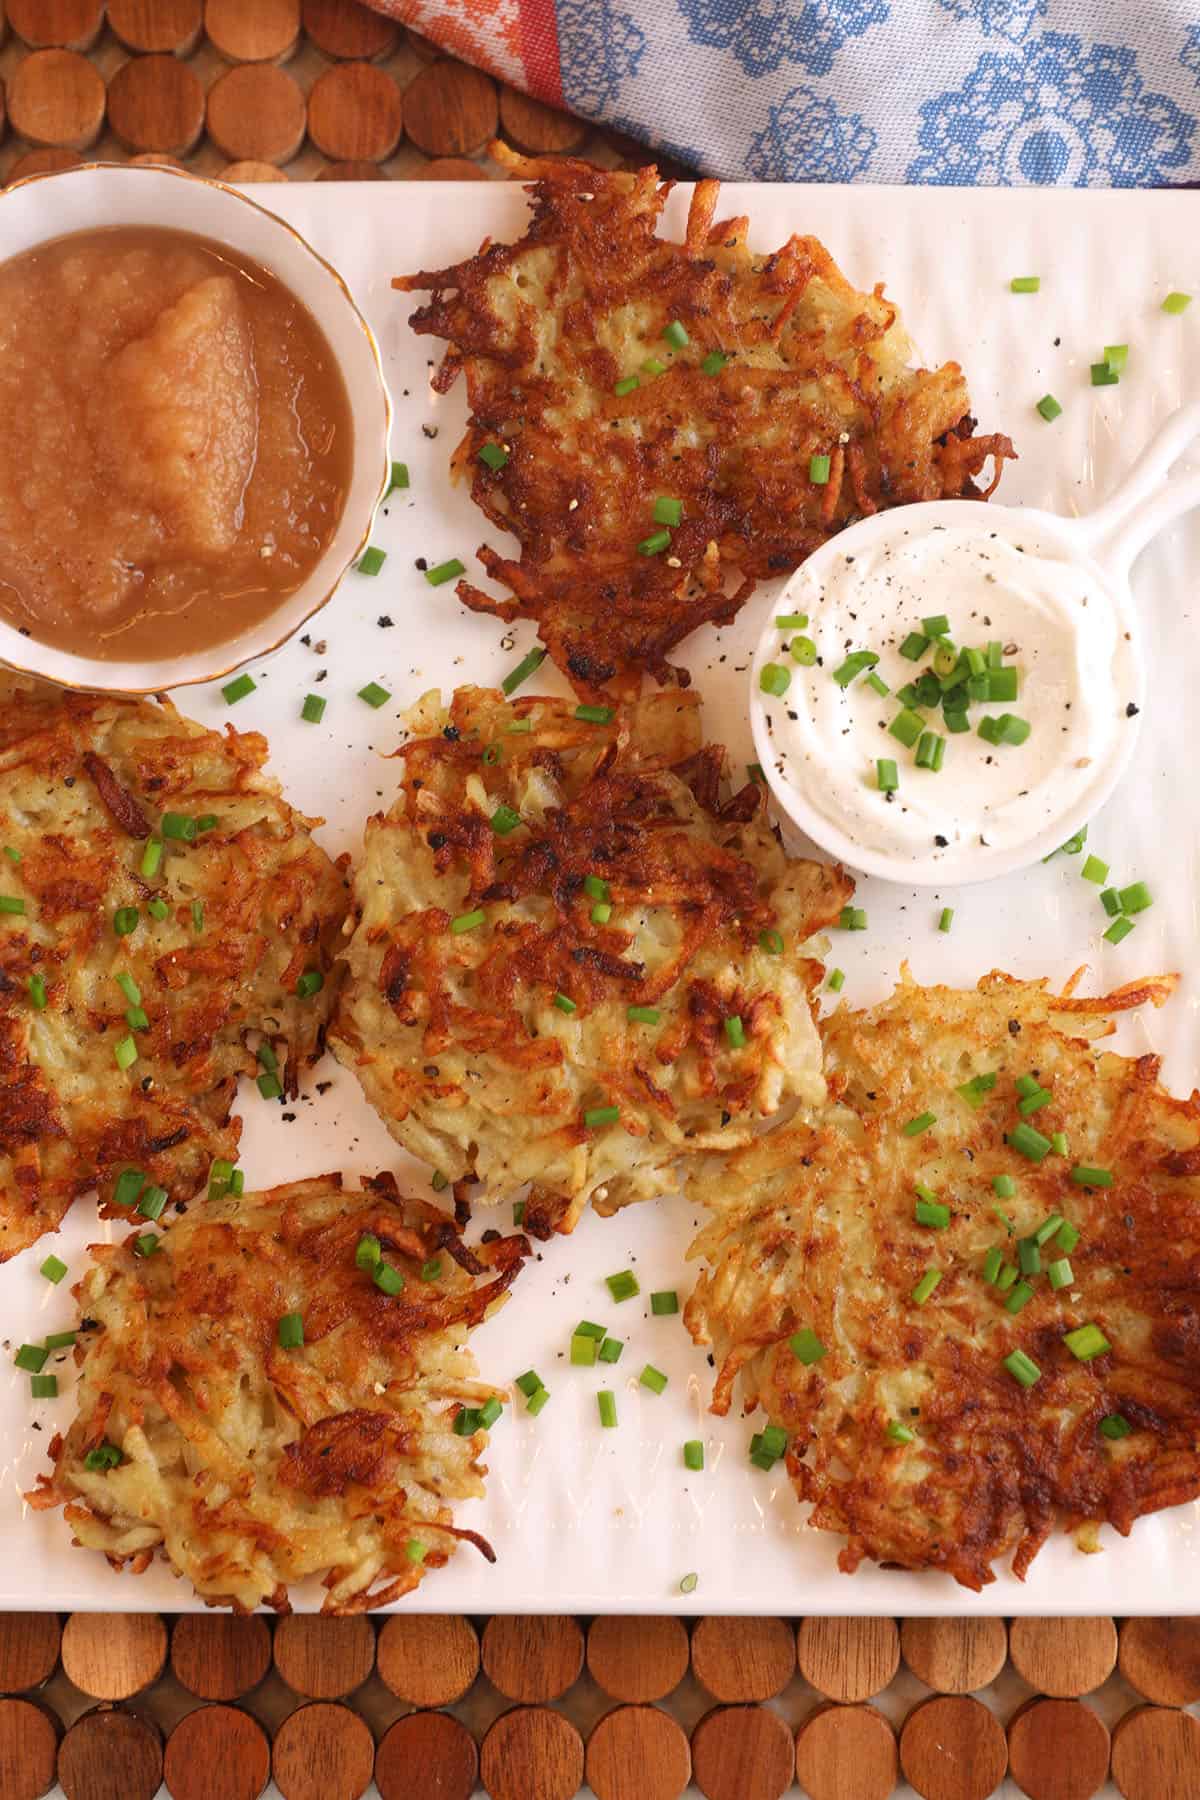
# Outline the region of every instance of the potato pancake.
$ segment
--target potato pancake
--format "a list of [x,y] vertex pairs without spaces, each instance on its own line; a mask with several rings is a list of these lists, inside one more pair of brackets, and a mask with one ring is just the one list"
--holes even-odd
[[494,1202],[533,1182],[524,1224],[537,1235],[571,1228],[589,1198],[602,1211],[673,1189],[678,1159],[703,1150],[732,1150],[789,1098],[819,1099],[824,1092],[810,994],[822,971],[808,940],[836,919],[854,887],[841,870],[787,857],[763,818],[758,782],[723,801],[724,750],[702,743],[698,700],[692,693],[661,691],[622,711],[530,696],[507,705],[498,691],[462,688],[445,711],[433,695],[411,722],[417,736],[400,749],[401,791],[390,811],[367,822],[365,855],[356,876],[348,979],[329,1037],[401,1145],[453,1182],[476,1178]]
[[415,331],[448,341],[434,386],[444,393],[465,370],[471,418],[453,466],[470,474],[473,498],[494,526],[513,533],[521,548],[516,560],[485,544],[477,553],[487,573],[511,593],[501,600],[463,579],[456,591],[467,607],[504,619],[531,618],[554,660],[585,699],[636,692],[643,674],[686,683],[667,654],[700,624],[730,622],[760,579],[789,573],[836,530],[882,507],[977,493],[976,479],[993,460],[990,494],[1013,445],[1001,433],[975,437],[963,371],[953,362],[933,371],[910,367],[910,345],[889,300],[853,289],[816,238],[795,236],[773,255],[750,250],[747,218],[717,220],[718,181],[697,183],[682,244],[655,235],[672,182],[659,182],[656,169],[608,172],[572,159],[527,159],[496,143],[493,157],[533,183],[533,218],[516,243],[491,243],[460,264],[397,278],[394,287],[433,293],[410,319]]
[[309,834],[314,823],[289,806],[262,771],[268,747],[259,733],[209,732],[167,704],[61,692],[0,680],[0,1262],[58,1226],[75,1197],[98,1185],[104,1202],[113,1173],[133,1165],[175,1199],[186,1200],[200,1187],[214,1158],[235,1159],[241,1122],[229,1118],[238,1076],[260,1068],[247,1036],[262,1034],[263,1086],[294,1094],[300,1066],[318,1055],[333,999],[332,957],[348,902],[343,877]]
[[812,1503],[811,1523],[846,1536],[839,1566],[851,1573],[865,1557],[894,1566],[941,1569],[974,1590],[991,1581],[993,1560],[1008,1555],[1021,1578],[1059,1519],[1090,1549],[1104,1521],[1126,1536],[1139,1516],[1200,1496],[1200,1095],[1177,1100],[1159,1085],[1157,1057],[1108,1054],[1090,1040],[1111,1029],[1110,1014],[1168,997],[1173,977],[1132,984],[1102,998],[1053,997],[1045,984],[990,974],[973,993],[903,982],[891,1000],[864,1012],[838,1011],[822,1027],[831,1104],[814,1123],[771,1132],[731,1159],[705,1166],[689,1191],[715,1214],[692,1248],[707,1264],[685,1313],[694,1338],[716,1346],[715,1412],[727,1412],[739,1374],[747,1409],[762,1406],[771,1422],[751,1453],[763,1467],[783,1453],[798,1497]]
[[427,1568],[443,1566],[462,1537],[487,1545],[453,1526],[450,1502],[482,1494],[487,1421],[498,1417],[503,1396],[479,1381],[465,1338],[503,1297],[528,1250],[527,1240],[513,1236],[468,1252],[437,1208],[399,1196],[393,1178],[383,1174],[361,1192],[344,1192],[336,1175],[236,1197],[226,1194],[198,1202],[144,1253],[144,1239],[92,1247],[94,1263],[77,1288],[83,1316],[76,1345],[78,1414],[67,1433],[50,1446],[55,1469],[28,1498],[42,1510],[62,1505],[77,1542],[138,1573],[160,1552],[205,1600],[247,1612],[262,1604],[288,1611],[288,1584],[321,1574],[329,1613],[363,1612],[414,1590]]

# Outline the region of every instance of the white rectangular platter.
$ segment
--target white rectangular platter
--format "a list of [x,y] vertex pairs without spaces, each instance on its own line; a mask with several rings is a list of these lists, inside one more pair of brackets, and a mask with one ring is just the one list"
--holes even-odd
[[[836,1571],[837,1539],[807,1529],[784,1477],[747,1464],[748,1422],[707,1415],[711,1370],[677,1319],[649,1317],[649,1290],[691,1285],[684,1254],[699,1219],[679,1200],[583,1221],[573,1237],[539,1247],[506,1308],[473,1339],[482,1372],[502,1385],[533,1365],[553,1394],[537,1421],[516,1404],[491,1434],[489,1496],[460,1513],[499,1553],[493,1568],[467,1548],[404,1604],[441,1611],[710,1612],[829,1614],[1200,1612],[1200,1519],[1193,1505],[1140,1523],[1126,1544],[1106,1530],[1102,1555],[1086,1557],[1064,1536],[1043,1550],[1024,1585],[1005,1573],[980,1597],[941,1577],[864,1568],[851,1579]],[[745,187],[726,191],[721,210],[750,213],[754,245],[771,249],[796,231],[817,233],[860,287],[885,279],[926,361],[962,360],[982,428],[1009,430],[1022,456],[1006,473],[1003,498],[1076,512],[1093,505],[1179,400],[1200,395],[1200,303],[1178,318],[1159,309],[1167,290],[1200,291],[1200,194]],[[498,681],[533,640],[525,626],[513,638],[423,581],[416,559],[472,558],[485,524],[446,472],[466,414],[461,386],[444,398],[430,392],[432,346],[406,327],[413,300],[389,289],[393,273],[445,265],[522,226],[526,202],[516,187],[411,183],[255,189],[341,269],[377,333],[396,407],[393,455],[408,462],[412,488],[388,501],[373,536],[389,557],[377,579],[352,574],[308,634],[252,669],[258,689],[230,713],[216,688],[181,691],[177,702],[201,722],[264,730],[288,798],[326,821],[318,835],[331,853],[358,853],[363,818],[390,802],[399,713],[429,687]],[[1146,879],[1157,903],[1120,948],[1101,942],[1095,892],[1066,858],[988,885],[920,894],[864,880],[869,931],[837,938],[834,960],[847,971],[842,1003],[858,1007],[885,995],[906,958],[918,980],[971,983],[991,967],[1062,982],[1083,962],[1094,988],[1152,971],[1180,970],[1181,988],[1164,1012],[1123,1025],[1120,1046],[1162,1051],[1169,1084],[1188,1092],[1200,1066],[1200,783],[1195,770],[1200,513],[1144,554],[1134,584],[1147,618],[1151,673],[1141,748],[1120,790],[1091,826],[1091,844],[1123,880]],[[30,1514],[21,1501],[72,1410],[71,1362],[64,1358],[58,1401],[31,1403],[28,1380],[3,1357],[0,1376],[0,1607],[181,1610],[196,1601],[160,1564],[137,1579],[72,1546],[60,1515]],[[390,1166],[423,1193],[429,1172],[405,1162],[346,1072],[329,1063],[314,1071],[299,1105],[282,1112],[244,1091],[246,1181],[256,1187],[340,1167],[351,1178]],[[728,744],[736,768],[750,756],[745,665],[773,592],[762,588],[732,628],[698,633],[682,653],[705,700],[707,735]],[[74,1321],[68,1281],[53,1289],[37,1273],[49,1242],[0,1269],[4,1350]],[[603,1319],[629,1346],[615,1371],[569,1369],[564,1352],[579,1317]],[[79,1278],[86,1245],[111,1231],[83,1201],[52,1245]],[[1087,368],[1114,341],[1132,346],[1121,385],[1092,389]],[[644,1296],[614,1308],[602,1277],[632,1266]],[[620,1429],[599,1429],[594,1391],[617,1388]],[[311,689],[329,700],[321,726],[300,723],[300,700]],[[706,1471],[684,1472],[681,1443],[706,1439]],[[661,1398],[636,1384],[646,1360],[671,1378]],[[1048,426],[1033,409],[1047,390],[1063,402],[1063,417]],[[377,713],[355,697],[373,679],[393,696]],[[1010,276],[1040,273],[1039,295],[1012,296]],[[935,930],[942,905],[956,908],[952,935]],[[668,217],[677,229],[686,200],[677,192]]]

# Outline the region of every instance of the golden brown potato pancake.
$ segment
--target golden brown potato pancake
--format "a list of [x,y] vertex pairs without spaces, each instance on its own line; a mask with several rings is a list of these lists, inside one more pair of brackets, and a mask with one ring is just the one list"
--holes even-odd
[[[466,1336],[503,1298],[528,1250],[526,1239],[511,1236],[469,1253],[435,1207],[399,1197],[393,1178],[383,1175],[361,1192],[342,1191],[339,1176],[325,1176],[257,1194],[201,1200],[162,1234],[149,1256],[138,1253],[136,1233],[121,1244],[92,1246],[94,1264],[77,1288],[83,1317],[74,1354],[79,1370],[76,1419],[51,1446],[54,1470],[28,1498],[42,1510],[62,1505],[77,1542],[138,1573],[159,1553],[208,1601],[247,1612],[262,1604],[287,1612],[289,1584],[320,1574],[328,1591],[323,1611],[350,1614],[388,1603],[418,1586],[426,1569],[444,1565],[461,1537],[489,1546],[452,1524],[451,1502],[483,1494],[485,1431],[474,1414],[505,1397],[479,1381]],[[358,1248],[365,1237],[403,1286],[385,1292]],[[279,1321],[299,1315],[303,1344],[285,1348]]]
[[61,692],[0,679],[0,1222],[0,1262],[57,1227],[76,1196],[97,1185],[105,1202],[113,1174],[132,1165],[180,1201],[198,1190],[214,1158],[236,1159],[240,1122],[228,1117],[238,1077],[259,1067],[246,1039],[258,1032],[273,1046],[284,1090],[295,1093],[299,1066],[317,1057],[333,999],[332,954],[348,902],[343,878],[309,835],[314,823],[289,806],[262,771],[268,748],[260,734],[209,731],[160,703]]
[[602,1211],[673,1189],[678,1160],[702,1150],[731,1150],[787,1100],[824,1094],[810,994],[822,971],[808,940],[837,917],[853,886],[840,870],[787,857],[763,818],[759,783],[723,800],[724,751],[702,741],[697,697],[667,689],[597,722],[563,700],[529,697],[508,705],[498,691],[462,688],[446,711],[431,697],[400,752],[401,790],[389,813],[371,818],[356,882],[348,981],[329,1038],[399,1142],[450,1181],[477,1178],[493,1202],[533,1182],[524,1222],[536,1234],[571,1227],[589,1198]]
[[[1021,1578],[1060,1518],[1090,1548],[1103,1521],[1127,1535],[1138,1517],[1200,1494],[1200,1096],[1176,1100],[1158,1084],[1158,1058],[1107,1054],[1091,1040],[1111,1029],[1110,1014],[1168,997],[1173,978],[1145,981],[1096,999],[1054,997],[1044,984],[990,974],[975,992],[902,983],[890,1001],[863,1012],[837,1011],[822,1027],[831,1105],[814,1123],[772,1131],[729,1160],[705,1166],[689,1191],[715,1214],[692,1248],[707,1263],[685,1315],[694,1337],[717,1350],[716,1413],[727,1412],[739,1375],[747,1410],[760,1405],[787,1442],[787,1469],[815,1524],[847,1538],[838,1563],[849,1573],[863,1560],[944,1571],[974,1590],[993,1580],[991,1563],[1006,1555]],[[1068,1141],[1065,1155],[1048,1146],[1032,1161],[1010,1139],[1019,1128]],[[917,1202],[949,1209],[948,1226],[917,1222]],[[1020,1115],[1026,1076],[1051,1096]],[[937,1271],[941,1278],[921,1305],[921,1276]],[[1026,1386],[1005,1365],[1015,1352]]]
[[[682,244],[655,235],[671,182],[659,182],[655,168],[609,172],[572,159],[527,159],[497,143],[491,152],[512,174],[532,179],[533,217],[516,243],[491,243],[460,264],[399,277],[395,287],[433,293],[411,318],[414,330],[448,341],[434,387],[445,392],[463,369],[472,417],[454,465],[470,473],[473,498],[494,526],[513,533],[521,546],[516,559],[485,545],[477,552],[485,570],[512,595],[499,600],[465,579],[456,590],[465,605],[505,620],[530,617],[554,660],[585,699],[636,691],[642,674],[686,682],[666,657],[697,625],[731,620],[760,579],[786,574],[843,525],[883,507],[976,493],[975,478],[994,459],[990,493],[1013,446],[1001,433],[975,437],[963,371],[953,362],[933,371],[911,367],[909,342],[883,290],[855,291],[816,238],[795,236],[771,255],[750,250],[747,218],[717,220],[718,181],[697,183]],[[680,523],[654,519],[658,499],[681,502]]]

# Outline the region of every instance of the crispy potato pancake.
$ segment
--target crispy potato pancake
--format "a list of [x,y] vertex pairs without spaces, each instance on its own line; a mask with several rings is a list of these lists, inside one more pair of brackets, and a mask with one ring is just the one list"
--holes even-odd
[[[511,1236],[469,1253],[438,1209],[400,1196],[386,1174],[360,1192],[342,1192],[339,1176],[325,1176],[256,1194],[199,1201],[166,1231],[149,1257],[135,1252],[136,1238],[91,1248],[95,1265],[77,1287],[83,1318],[74,1355],[79,1368],[77,1417],[51,1447],[54,1469],[27,1498],[41,1510],[63,1505],[78,1544],[103,1551],[113,1565],[141,1573],[159,1552],[207,1601],[247,1612],[262,1604],[288,1611],[288,1584],[321,1574],[329,1613],[363,1612],[412,1591],[467,1536],[494,1560],[486,1543],[452,1525],[451,1502],[483,1494],[485,1430],[457,1433],[456,1417],[504,1397],[479,1380],[466,1336],[505,1295],[528,1249],[527,1240]],[[383,1262],[404,1277],[400,1292],[387,1294],[355,1254],[365,1233],[376,1239]],[[281,1347],[280,1321],[293,1313],[303,1318],[303,1344]]]
[[530,696],[508,705],[497,691],[462,688],[445,712],[432,696],[411,725],[420,734],[401,748],[401,791],[390,811],[367,822],[365,855],[356,877],[348,980],[329,1037],[401,1144],[453,1182],[476,1178],[494,1202],[533,1182],[524,1224],[537,1235],[571,1228],[589,1198],[602,1211],[672,1189],[678,1159],[701,1150],[726,1151],[747,1140],[753,1124],[796,1096],[813,1102],[824,1094],[810,994],[822,971],[808,940],[837,918],[853,887],[839,869],[787,858],[761,815],[762,786],[753,782],[723,802],[724,751],[702,742],[698,698],[676,690],[657,693],[599,723],[579,718],[571,702]]
[[[747,1410],[760,1405],[789,1440],[788,1472],[815,1525],[846,1536],[839,1566],[851,1573],[865,1557],[894,1566],[942,1569],[973,1590],[992,1580],[991,1563],[1006,1555],[1021,1578],[1060,1518],[1091,1549],[1103,1521],[1127,1535],[1139,1516],[1200,1496],[1200,1095],[1177,1100],[1158,1084],[1158,1058],[1107,1054],[1091,1040],[1111,1029],[1110,1014],[1168,996],[1174,978],[1145,981],[1096,999],[1055,998],[1044,984],[990,974],[973,993],[903,982],[891,1000],[866,1012],[837,1011],[822,1027],[831,1104],[814,1123],[771,1132],[731,1159],[703,1166],[689,1191],[715,1214],[692,1248],[707,1264],[685,1314],[694,1338],[717,1349],[716,1413],[727,1412],[739,1374]],[[1069,1151],[1032,1161],[1007,1140],[1017,1127],[1066,1136]],[[915,1220],[920,1189],[952,1215],[946,1229]],[[1024,1075],[1051,1095],[1020,1116]],[[938,1270],[941,1279],[922,1305],[913,1298],[923,1273]],[[1024,1386],[1004,1365],[1014,1351],[1029,1359]],[[1009,1175],[1016,1192],[998,1198],[992,1178]],[[906,1134],[927,1113],[934,1122]]]
[[[484,544],[478,559],[512,598],[496,599],[465,579],[456,590],[465,605],[505,620],[531,618],[555,661],[585,698],[637,691],[642,674],[685,683],[666,657],[696,626],[731,621],[759,579],[789,573],[837,529],[882,507],[971,494],[988,461],[995,463],[989,494],[1013,445],[1001,433],[975,437],[963,371],[953,362],[933,372],[910,366],[910,345],[889,300],[854,290],[816,238],[795,236],[773,255],[750,250],[747,218],[717,220],[718,181],[697,183],[682,244],[655,235],[672,182],[659,182],[656,169],[608,172],[572,159],[529,160],[496,143],[494,158],[532,182],[533,218],[516,243],[490,243],[459,265],[400,277],[394,287],[433,292],[410,323],[449,344],[434,385],[445,392],[464,369],[472,418],[454,465],[470,472],[473,497],[492,524],[518,538],[516,560]],[[682,502],[681,520],[656,553],[638,549],[664,527],[653,515],[659,497]],[[812,457],[828,458],[827,480],[813,479]]]
[[229,1117],[238,1075],[257,1070],[247,1034],[259,1032],[274,1045],[286,1091],[295,1092],[298,1067],[318,1055],[334,994],[332,957],[348,902],[343,877],[309,834],[314,823],[290,807],[262,771],[268,745],[258,733],[209,732],[168,705],[61,692],[0,680],[0,889],[10,908],[0,912],[0,1262],[57,1227],[75,1198],[130,1165],[183,1201],[199,1188],[214,1157],[236,1159],[240,1122]]

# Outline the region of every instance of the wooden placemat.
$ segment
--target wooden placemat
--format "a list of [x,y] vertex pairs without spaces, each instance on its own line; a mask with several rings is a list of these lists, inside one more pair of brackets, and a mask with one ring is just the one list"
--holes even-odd
[[822,1800],[886,1800],[905,1782],[926,1800],[983,1800],[1000,1793],[1040,1800],[1089,1800],[1105,1791],[1133,1800],[1195,1800],[1200,1793],[1200,1621],[1177,1619],[988,1620],[669,1619],[536,1617],[234,1618],[214,1613],[163,1619],[156,1615],[0,1614],[0,1797],[39,1800],[58,1782],[68,1800],[151,1800],[163,1787],[172,1800],[257,1800],[270,1778],[286,1800],[355,1800],[375,1791],[385,1800],[572,1800],[584,1787],[599,1800],[677,1800],[689,1788],[710,1800],[777,1800],[786,1793]]
[[484,146],[498,133],[523,150],[545,154],[580,153],[605,166],[638,166],[648,153],[633,141],[552,110],[460,62],[353,0],[107,0],[0,0],[0,183],[85,159],[175,161],[192,170],[239,180],[481,179],[497,173],[484,159]]

